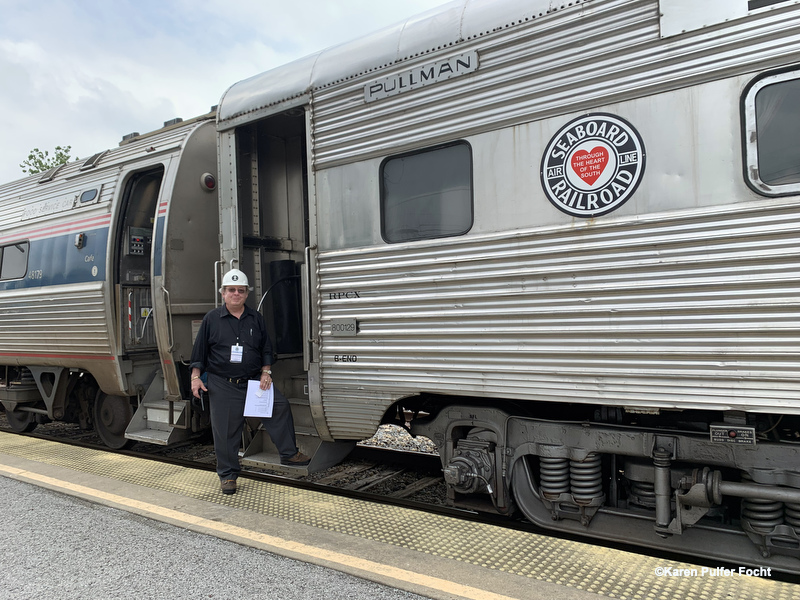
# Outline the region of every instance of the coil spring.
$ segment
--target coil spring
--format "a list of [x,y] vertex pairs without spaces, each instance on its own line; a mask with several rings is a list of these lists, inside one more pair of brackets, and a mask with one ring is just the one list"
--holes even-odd
[[635,504],[650,508],[654,508],[656,504],[654,486],[653,482],[641,482],[630,480],[630,500]]
[[574,461],[570,461],[570,475],[571,491],[574,499],[579,503],[589,503],[594,499],[602,495],[602,473],[601,458],[599,454],[595,453],[590,453],[583,462]]
[[540,487],[542,493],[551,497],[556,497],[563,493],[568,493],[570,488],[569,484],[570,473],[569,462],[567,458],[540,457]]
[[785,522],[789,525],[796,528],[800,528],[800,504],[785,503]]
[[775,527],[782,524],[784,519],[783,503],[774,501],[758,499],[743,499],[741,507],[741,516],[744,521],[748,522],[751,528],[757,531],[769,532]]
[[26,384],[35,384],[35,380],[30,370],[25,367],[20,370],[20,377],[21,383]]
[[[742,521],[747,522],[753,530],[766,533],[784,522],[784,506],[782,502],[761,499],[749,498],[743,498],[741,504],[741,517]],[[743,471],[741,480],[745,481],[752,482],[753,480],[749,473]]]
[[15,375],[12,371],[7,371],[3,374],[9,374],[14,375],[6,379],[5,376],[1,379],[5,385],[11,384],[21,386],[36,386],[35,380],[30,370],[26,367],[21,367]]

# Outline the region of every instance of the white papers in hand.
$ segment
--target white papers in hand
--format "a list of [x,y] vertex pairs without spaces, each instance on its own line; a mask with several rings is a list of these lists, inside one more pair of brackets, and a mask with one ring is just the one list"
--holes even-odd
[[266,390],[260,389],[260,380],[249,380],[246,397],[244,412],[244,416],[251,417],[268,418],[272,416],[274,397],[273,391],[274,389],[274,383]]

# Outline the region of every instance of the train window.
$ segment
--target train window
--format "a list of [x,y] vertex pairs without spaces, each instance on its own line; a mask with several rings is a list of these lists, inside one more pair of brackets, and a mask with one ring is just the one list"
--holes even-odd
[[746,163],[748,184],[763,195],[775,196],[800,193],[800,146],[796,143],[800,136],[800,112],[796,110],[800,102],[800,73],[795,71],[775,74],[759,79],[749,87],[744,99]]
[[748,0],[748,10],[753,10],[776,4],[780,4],[789,0]]
[[387,158],[381,165],[380,173],[381,187],[381,232],[384,240],[391,243],[462,235],[470,230],[473,222],[472,159],[470,146],[463,141],[422,151]]
[[2,257],[0,261],[0,279],[4,280],[9,279],[16,279],[24,277],[27,271],[27,262],[29,246],[29,242],[20,242],[3,246],[0,250]]
[[90,202],[97,197],[97,189],[92,189],[83,192],[80,197],[80,203]]

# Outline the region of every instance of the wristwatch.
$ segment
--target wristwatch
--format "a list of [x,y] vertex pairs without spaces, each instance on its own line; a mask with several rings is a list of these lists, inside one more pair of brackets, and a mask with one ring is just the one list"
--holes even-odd
[[271,370],[267,369],[266,370],[262,369],[262,374],[267,374],[271,376],[272,372]]

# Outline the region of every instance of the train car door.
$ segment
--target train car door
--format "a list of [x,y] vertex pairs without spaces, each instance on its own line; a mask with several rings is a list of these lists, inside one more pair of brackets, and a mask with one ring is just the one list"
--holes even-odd
[[236,266],[248,275],[252,289],[248,302],[263,314],[273,344],[273,380],[291,401],[299,446],[310,455],[316,450],[310,441],[303,446],[303,433],[325,440],[324,419],[318,418],[321,411],[320,395],[316,385],[314,347],[308,341],[313,303],[307,300],[307,288],[315,288],[307,279],[314,274],[308,267],[316,237],[314,219],[310,217],[310,201],[307,149],[308,114],[301,108],[294,108],[222,133],[220,139],[220,165],[235,165],[235,173],[228,176],[221,190],[221,227],[224,263],[219,273]]
[[238,206],[241,249],[239,266],[250,278],[253,289],[249,300],[264,316],[277,358],[293,377],[303,373],[302,355],[303,343],[301,319],[300,266],[304,260],[304,250],[309,244],[309,230],[307,200],[305,132],[304,112],[299,109],[265,119],[245,128],[237,130],[237,144],[239,192]]
[[115,283],[118,287],[122,350],[125,355],[131,356],[154,353],[157,347],[152,318],[151,255],[154,218],[164,175],[164,168],[160,165],[155,168],[133,174],[127,181],[124,193],[121,217],[119,221]]
[[206,121],[192,131],[185,141],[169,192],[163,195],[156,214],[153,257],[153,287],[156,327],[166,398],[172,400],[191,397],[188,366],[191,356],[193,340],[193,324],[202,319],[206,312],[213,308],[216,293],[213,272],[208,266],[219,259],[218,238],[219,234],[216,174],[216,139],[213,121]]
[[[189,367],[193,340],[192,325],[214,306],[214,272],[206,266],[218,259],[218,207],[216,185],[216,151],[214,121],[207,119],[199,124],[186,124],[190,128],[181,142],[180,150],[166,162],[166,168],[134,175],[129,184],[134,190],[151,181],[146,199],[138,203],[132,194],[121,226],[124,230],[120,251],[120,276],[123,303],[129,296],[131,323],[126,342],[126,351],[150,350],[151,362],[146,365],[141,357],[136,382],[142,399],[126,431],[126,438],[161,444],[172,444],[202,429],[205,411],[192,411],[190,402]],[[131,263],[129,246],[136,249],[136,263]],[[141,301],[136,303],[136,286],[142,286]],[[138,256],[146,254],[146,261]],[[150,337],[143,337],[142,330]]]

